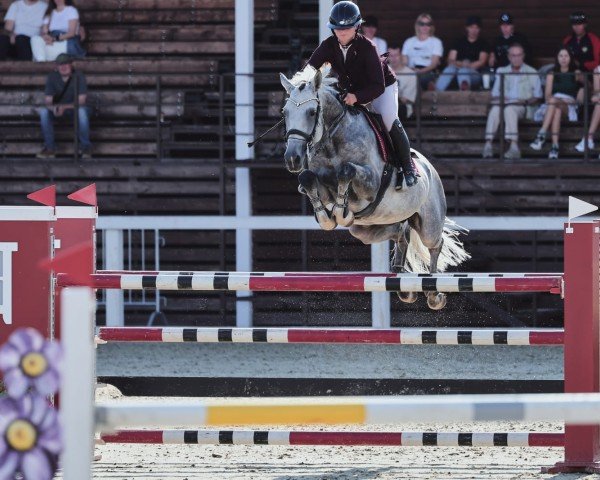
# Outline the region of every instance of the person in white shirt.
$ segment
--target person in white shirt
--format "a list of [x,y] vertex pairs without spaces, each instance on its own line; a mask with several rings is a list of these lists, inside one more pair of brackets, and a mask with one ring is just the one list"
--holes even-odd
[[[540,77],[535,69],[525,63],[525,51],[521,45],[515,43],[508,50],[509,65],[496,70],[497,75],[492,90],[491,107],[487,121],[485,137],[486,142],[482,154],[483,158],[489,158],[493,157],[492,142],[500,124],[500,84],[503,83],[504,106],[503,114],[505,127],[504,134],[506,141],[511,143],[508,149],[504,154],[504,158],[511,159],[521,158],[521,153],[518,144],[518,119],[525,117],[532,105],[539,103],[543,96]],[[500,79],[504,74],[504,81]]]
[[10,5],[4,18],[4,32],[0,32],[0,60],[6,60],[10,58],[23,61],[32,61],[32,53],[30,43],[31,38],[35,36],[40,35],[44,17],[48,4],[40,0],[16,0]]
[[363,22],[361,26],[363,33],[375,46],[379,55],[385,54],[388,50],[387,42],[382,38],[376,36],[378,28],[378,19],[374,16],[365,16]]
[[594,136],[600,125],[600,65],[593,70],[593,88],[591,102],[594,106],[592,117],[588,129],[587,136],[584,136],[580,142],[574,147],[577,151],[583,153],[585,150],[585,143],[587,138],[587,146],[589,151],[595,149]]
[[440,39],[434,36],[435,29],[432,17],[426,13],[422,13],[417,18],[415,25],[415,36],[411,37],[405,41],[402,50],[402,54],[404,58],[403,63],[414,70],[419,74],[419,79],[421,87],[426,90],[434,90],[435,86],[434,81],[436,77],[436,72],[443,54],[443,45]]
[[79,14],[77,10],[73,5],[73,0],[50,0],[42,29],[42,35],[31,38],[31,45],[34,61],[40,62],[47,61],[53,61],[62,53],[67,53],[74,57],[81,57],[86,55],[79,42]]
[[406,66],[403,62],[400,46],[390,46],[388,52],[388,63],[390,67],[396,75],[398,85],[399,107],[399,119],[403,122],[412,116],[413,110],[413,106],[416,100],[417,92],[417,76],[414,71]]

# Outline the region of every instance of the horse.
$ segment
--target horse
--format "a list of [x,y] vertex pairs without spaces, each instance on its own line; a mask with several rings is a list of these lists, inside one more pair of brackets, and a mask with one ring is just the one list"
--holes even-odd
[[[336,87],[336,78],[330,75],[330,67],[326,65],[319,70],[308,68],[289,79],[284,74],[280,74],[281,83],[287,94],[282,112],[286,131],[285,166],[290,173],[298,173],[299,191],[307,196],[313,207],[316,220],[323,230],[333,230],[337,225],[348,227],[350,234],[366,244],[392,240],[394,244],[390,264],[391,272],[435,273],[460,264],[470,257],[457,236],[467,231],[446,217],[447,206],[442,182],[433,165],[420,152],[410,149],[420,179],[413,187],[397,190],[386,176],[391,176],[390,166],[385,164],[377,144],[377,139],[364,114],[344,104]],[[446,294],[435,291],[426,292],[428,307],[438,311],[446,305]],[[415,292],[397,293],[402,302],[413,303],[418,298]]]

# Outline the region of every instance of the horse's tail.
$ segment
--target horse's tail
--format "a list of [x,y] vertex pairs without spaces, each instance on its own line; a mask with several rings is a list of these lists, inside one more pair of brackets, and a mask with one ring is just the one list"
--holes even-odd
[[[472,257],[465,249],[463,244],[458,237],[458,235],[468,233],[468,229],[464,228],[446,217],[443,229],[443,243],[442,250],[439,257],[437,266],[439,272],[443,272],[450,266],[457,266]],[[430,256],[429,251],[422,242],[419,236],[416,232],[410,235],[410,242],[407,250],[406,265],[408,271],[415,273],[429,273]],[[407,223],[405,228],[409,228]]]

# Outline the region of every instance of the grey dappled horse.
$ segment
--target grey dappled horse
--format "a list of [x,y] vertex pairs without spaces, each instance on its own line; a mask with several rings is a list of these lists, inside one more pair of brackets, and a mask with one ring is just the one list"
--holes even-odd
[[[395,242],[390,268],[395,272],[441,272],[451,265],[458,265],[470,257],[456,237],[462,229],[446,218],[446,201],[442,183],[437,172],[427,159],[417,151],[412,151],[420,177],[418,184],[396,191],[394,181],[388,182],[388,188],[379,194],[381,200],[374,210],[369,207],[378,195],[385,165],[378,149],[376,137],[364,115],[352,115],[339,99],[339,93],[333,85],[336,79],[328,76],[328,67],[318,71],[303,71],[290,80],[281,74],[281,82],[288,95],[283,110],[286,127],[287,147],[284,156],[287,169],[293,173],[299,173],[300,192],[307,195],[314,209],[316,219],[323,230],[333,230],[337,225],[348,226],[351,234],[366,244],[390,240]],[[440,309],[446,305],[446,295],[439,292],[426,292],[429,308]],[[398,294],[402,301],[412,303],[417,297],[415,292]]]

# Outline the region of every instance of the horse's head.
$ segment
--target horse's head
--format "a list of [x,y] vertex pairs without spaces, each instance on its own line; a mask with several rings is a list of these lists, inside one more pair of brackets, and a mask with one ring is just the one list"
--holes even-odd
[[318,91],[321,85],[323,76],[319,69],[309,80],[289,80],[285,75],[280,74],[281,82],[288,95],[283,110],[283,114],[285,121],[287,146],[284,156],[286,167],[290,172],[295,173],[307,168],[307,153],[309,146],[319,141],[322,135],[322,114],[321,101],[318,95]]

